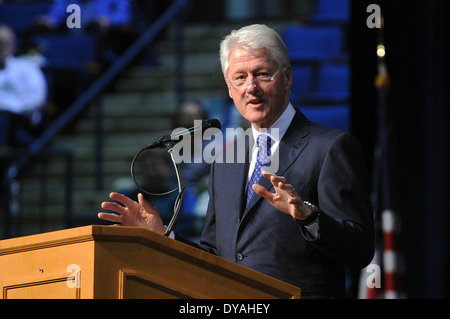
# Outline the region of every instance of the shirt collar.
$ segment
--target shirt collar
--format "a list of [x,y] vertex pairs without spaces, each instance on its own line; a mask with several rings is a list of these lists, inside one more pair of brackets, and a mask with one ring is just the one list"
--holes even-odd
[[[268,134],[274,142],[272,145],[279,143],[283,137],[291,123],[295,115],[295,110],[291,103],[289,103],[285,110],[269,129],[268,127],[266,134]],[[254,128],[252,124],[252,134],[255,141],[256,141],[258,136],[263,133]],[[278,132],[275,131],[278,130]]]

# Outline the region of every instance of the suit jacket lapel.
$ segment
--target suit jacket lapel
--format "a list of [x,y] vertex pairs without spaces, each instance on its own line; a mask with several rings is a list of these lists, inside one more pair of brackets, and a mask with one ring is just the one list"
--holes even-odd
[[292,122],[280,143],[277,151],[279,152],[277,155],[279,159],[279,167],[276,174],[282,176],[285,172],[293,163],[298,157],[304,149],[308,143],[305,138],[309,133],[309,122],[303,114],[298,110],[296,110],[296,114]]
[[222,177],[226,178],[226,187],[219,191],[227,198],[229,198],[230,212],[236,213],[236,218],[241,217],[242,213],[245,208],[245,201],[247,176],[249,164],[248,154],[249,144],[248,138],[244,137],[244,141],[239,141],[234,144],[244,142],[245,144],[245,159],[243,163],[239,162],[236,148],[236,144],[228,147],[234,148],[234,162],[230,163],[220,164],[218,165],[224,165]]

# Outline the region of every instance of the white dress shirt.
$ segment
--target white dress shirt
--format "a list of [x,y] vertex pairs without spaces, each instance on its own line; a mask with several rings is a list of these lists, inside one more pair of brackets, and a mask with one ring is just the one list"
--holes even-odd
[[[295,114],[295,110],[290,102],[286,109],[270,128],[268,128],[266,132],[262,131],[259,131],[252,126],[252,134],[255,142],[260,134],[267,134],[271,139],[271,153],[269,154],[274,154],[278,147],[280,142],[287,130],[292,121]],[[250,180],[255,166],[257,155],[258,148],[256,143],[254,143],[252,148],[250,164],[248,175],[248,180]]]

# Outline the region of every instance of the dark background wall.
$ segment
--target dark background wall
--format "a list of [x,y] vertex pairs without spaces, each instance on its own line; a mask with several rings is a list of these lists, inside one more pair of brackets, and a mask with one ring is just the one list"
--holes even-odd
[[365,13],[367,6],[371,3],[379,4],[385,19],[384,35],[386,48],[386,59],[391,81],[391,94],[388,100],[389,110],[394,131],[393,147],[394,153],[393,162],[395,182],[392,192],[396,207],[400,214],[403,228],[401,242],[406,264],[406,289],[410,298],[448,298],[450,294],[450,278],[448,273],[450,257],[448,228],[449,228],[449,126],[449,92],[450,88],[449,51],[450,27],[447,16],[450,8],[448,1],[359,1],[353,1],[352,9],[353,15],[351,30],[353,81],[352,91],[353,97],[353,130],[363,143],[370,167],[376,128],[374,121],[376,114],[376,92],[373,88],[377,59],[375,54],[378,30],[365,27],[369,13]]

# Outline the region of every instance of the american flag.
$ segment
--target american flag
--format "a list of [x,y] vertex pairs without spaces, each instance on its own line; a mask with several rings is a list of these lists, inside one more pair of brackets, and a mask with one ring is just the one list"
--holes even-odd
[[376,243],[376,250],[375,255],[370,265],[361,271],[359,293],[358,299],[402,299],[407,298],[404,285],[405,266],[400,243],[401,225],[399,215],[397,212],[391,209],[384,209],[381,214],[381,228]]
[[401,246],[401,222],[399,213],[394,207],[394,186],[395,178],[391,168],[394,152],[391,130],[393,129],[389,114],[388,101],[390,81],[384,59],[386,52],[383,37],[382,27],[379,32],[379,43],[377,48],[378,60],[378,74],[374,82],[378,93],[378,124],[377,139],[374,154],[374,162],[371,199],[373,208],[375,224],[375,254],[371,263],[361,271],[358,298],[363,299],[398,299],[407,297],[403,283],[405,267]]

